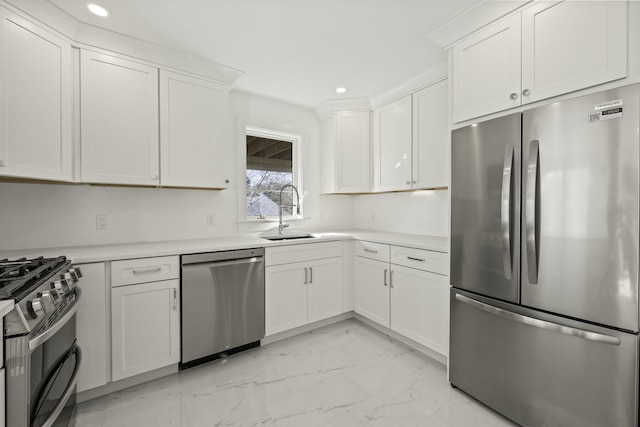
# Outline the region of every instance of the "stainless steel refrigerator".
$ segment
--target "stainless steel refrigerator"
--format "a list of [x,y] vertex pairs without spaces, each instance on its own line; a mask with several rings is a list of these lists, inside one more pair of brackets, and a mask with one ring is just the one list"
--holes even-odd
[[640,85],[635,85],[567,100],[468,126],[452,131],[451,233],[451,321],[449,379],[453,385],[523,426],[638,426],[639,309],[638,294],[639,235]]

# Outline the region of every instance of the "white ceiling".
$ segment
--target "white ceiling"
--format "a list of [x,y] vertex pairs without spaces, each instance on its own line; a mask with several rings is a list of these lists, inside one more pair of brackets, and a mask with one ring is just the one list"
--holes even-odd
[[[244,71],[234,86],[235,89],[257,94],[312,108],[330,99],[366,97],[416,75],[445,58],[445,51],[424,36],[482,1],[443,0],[92,0],[110,10],[109,18],[98,18],[86,9],[87,0],[48,0],[79,21],[157,44]],[[334,92],[337,86],[346,86],[347,92],[341,96]]]

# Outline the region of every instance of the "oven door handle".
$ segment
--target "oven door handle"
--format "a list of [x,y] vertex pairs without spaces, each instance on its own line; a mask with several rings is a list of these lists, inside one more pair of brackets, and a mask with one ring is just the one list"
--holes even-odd
[[42,425],[42,427],[52,427],[55,422],[62,411],[65,408],[66,404],[70,398],[75,392],[75,387],[77,383],[79,370],[82,362],[82,352],[80,347],[75,343],[76,364],[70,381],[62,396],[48,418]]
[[77,286],[75,289],[75,301],[66,310],[65,314],[56,321],[56,323],[42,333],[28,341],[28,346],[29,350],[32,351],[44,343],[59,331],[74,316],[78,308],[81,297],[81,291]]

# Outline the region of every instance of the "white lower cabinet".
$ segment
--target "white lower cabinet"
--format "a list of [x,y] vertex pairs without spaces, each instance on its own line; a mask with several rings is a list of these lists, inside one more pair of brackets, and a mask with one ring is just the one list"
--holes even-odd
[[355,263],[356,287],[356,312],[384,326],[389,327],[390,312],[388,279],[389,269],[389,262],[373,260],[357,256]]
[[308,308],[307,303],[308,295],[305,277],[306,262],[267,267],[265,269],[265,309],[266,321],[265,325],[266,335],[270,335],[307,324]]
[[267,336],[343,313],[342,242],[326,242],[324,243],[283,246],[266,249],[265,286],[265,327]]
[[407,337],[445,356],[448,354],[448,292],[449,288],[446,275],[441,274],[442,259],[446,259],[446,254],[430,251],[378,244],[369,242],[356,242],[355,272],[356,282],[356,312],[367,318]]
[[308,295],[308,323],[324,319],[342,313],[343,303],[342,258],[332,258],[312,261],[308,263],[309,272]]
[[180,359],[180,338],[179,291],[180,283],[178,279],[169,280],[131,285],[112,288],[112,377],[114,381],[177,363]]
[[396,265],[392,265],[390,284],[391,291],[390,306],[390,328],[399,333],[444,355],[448,355],[448,319],[449,287],[445,276],[411,268]]
[[81,392],[107,384],[108,380],[107,347],[108,332],[107,325],[107,296],[105,263],[93,263],[76,265],[81,269],[83,276],[78,283],[81,293],[81,303],[76,314],[76,329],[77,341],[82,350],[84,356],[78,374],[77,391]]

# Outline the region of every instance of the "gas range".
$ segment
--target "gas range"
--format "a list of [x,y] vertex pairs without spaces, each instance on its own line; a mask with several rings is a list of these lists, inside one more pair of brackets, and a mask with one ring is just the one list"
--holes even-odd
[[74,268],[65,256],[48,258],[41,257],[30,259],[22,258],[13,260],[5,259],[0,260],[0,300],[14,299],[16,304],[14,310],[5,317],[5,325],[4,336],[9,337],[28,334],[32,332],[47,328],[49,324],[55,321],[68,305],[76,300],[76,284],[82,275],[79,268]]
[[72,426],[76,407],[75,390],[82,358],[82,353],[76,339],[76,315],[81,299],[81,293],[77,283],[82,274],[65,256],[49,258],[42,257],[31,259],[0,260],[0,300],[15,300],[14,308],[4,319],[4,332],[6,387],[6,424],[10,426]]

